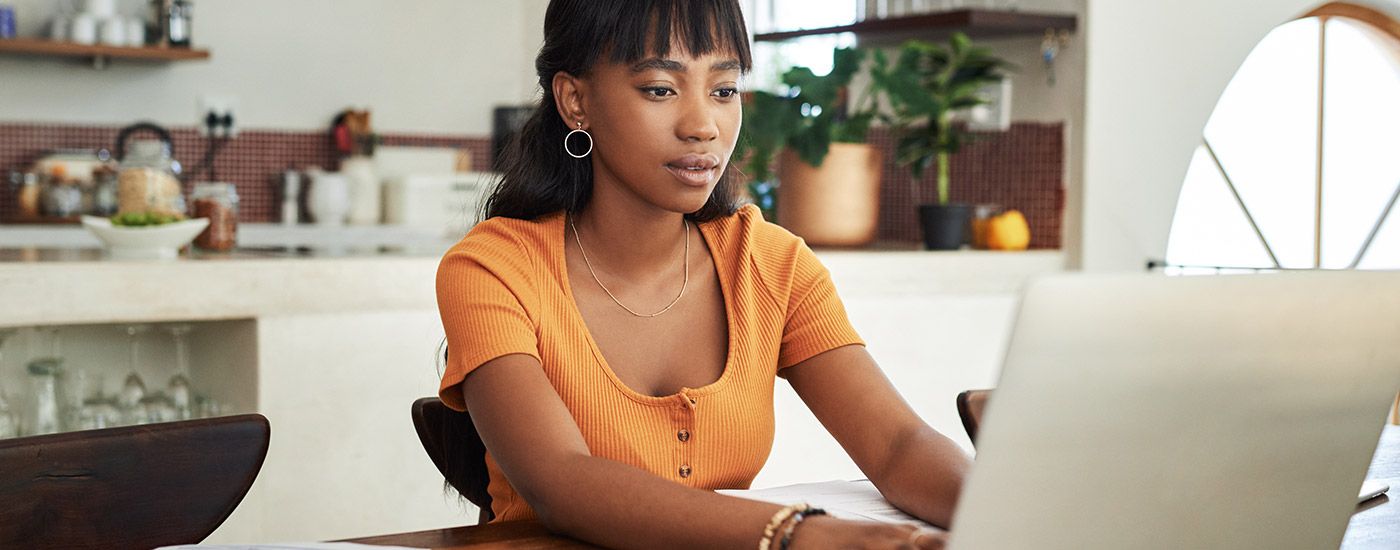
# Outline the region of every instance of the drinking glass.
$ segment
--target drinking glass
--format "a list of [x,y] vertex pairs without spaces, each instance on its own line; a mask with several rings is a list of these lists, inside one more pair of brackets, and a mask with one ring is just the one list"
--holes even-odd
[[16,333],[16,329],[0,329],[0,439],[16,437],[19,435],[19,419],[9,402],[3,383],[5,369],[4,354],[4,342]]
[[57,433],[62,430],[56,384],[59,365],[57,360],[52,358],[41,358],[33,361],[27,366],[30,380],[30,406],[29,425],[25,431],[25,435],[41,435]]
[[189,376],[189,353],[187,337],[192,330],[192,326],[188,324],[177,324],[165,327],[174,340],[176,357],[176,371],[167,384],[166,392],[170,403],[176,411],[176,417],[182,421],[193,417],[192,386]]
[[135,424],[146,423],[149,418],[141,401],[146,397],[146,386],[138,372],[140,365],[140,336],[150,330],[150,325],[126,325],[125,330],[128,338],[129,352],[129,372],[117,397],[116,404],[122,415],[122,423],[127,424]]

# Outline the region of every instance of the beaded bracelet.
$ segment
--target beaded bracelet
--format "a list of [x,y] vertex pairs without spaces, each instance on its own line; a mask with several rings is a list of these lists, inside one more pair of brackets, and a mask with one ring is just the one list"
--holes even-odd
[[807,511],[811,508],[808,504],[804,503],[786,506],[774,514],[767,525],[764,530],[764,534],[758,545],[758,550],[770,550],[778,529],[793,515]]
[[778,550],[787,550],[798,525],[807,518],[813,516],[827,515],[826,511],[820,508],[810,508],[797,512],[789,521],[778,546]]

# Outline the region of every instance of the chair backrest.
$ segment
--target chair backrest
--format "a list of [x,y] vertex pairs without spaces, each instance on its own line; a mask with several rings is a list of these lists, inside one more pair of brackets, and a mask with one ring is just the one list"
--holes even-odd
[[426,452],[450,486],[472,503],[480,508],[479,522],[485,524],[495,517],[491,509],[491,496],[487,490],[489,479],[485,461],[485,447],[468,413],[456,411],[447,407],[436,397],[419,398],[412,404],[411,411],[415,429]]
[[978,428],[981,422],[986,403],[990,397],[992,390],[986,389],[984,390],[967,390],[957,395],[956,402],[958,412],[966,432],[975,446]]
[[249,490],[261,467],[268,449],[270,429],[266,418],[255,414],[0,440],[0,548],[50,549],[148,549],[161,546],[199,543],[214,531],[234,510]]

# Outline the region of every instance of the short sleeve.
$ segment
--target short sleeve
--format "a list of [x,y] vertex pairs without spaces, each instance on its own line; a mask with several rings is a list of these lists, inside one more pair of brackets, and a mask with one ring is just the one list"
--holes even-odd
[[451,409],[466,410],[459,387],[468,374],[488,361],[511,354],[529,355],[539,359],[536,325],[530,312],[535,305],[537,296],[531,270],[531,259],[510,235],[495,224],[487,222],[477,226],[472,233],[445,255],[437,271],[436,290],[439,310],[447,340],[447,359],[439,390],[439,398]]
[[838,296],[828,270],[823,266],[808,246],[799,242],[795,255],[785,324],[783,328],[778,365],[779,370],[795,365],[822,353],[848,345],[865,345],[851,325],[844,307]]

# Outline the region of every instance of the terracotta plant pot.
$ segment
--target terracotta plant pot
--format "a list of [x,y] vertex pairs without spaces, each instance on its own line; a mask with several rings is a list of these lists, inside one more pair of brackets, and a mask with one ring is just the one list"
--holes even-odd
[[879,193],[883,162],[879,152],[867,144],[832,143],[828,154],[821,167],[814,167],[805,163],[790,148],[780,155],[778,170],[777,209],[778,223],[802,238],[811,246],[855,247],[867,245],[875,240],[878,227]]

